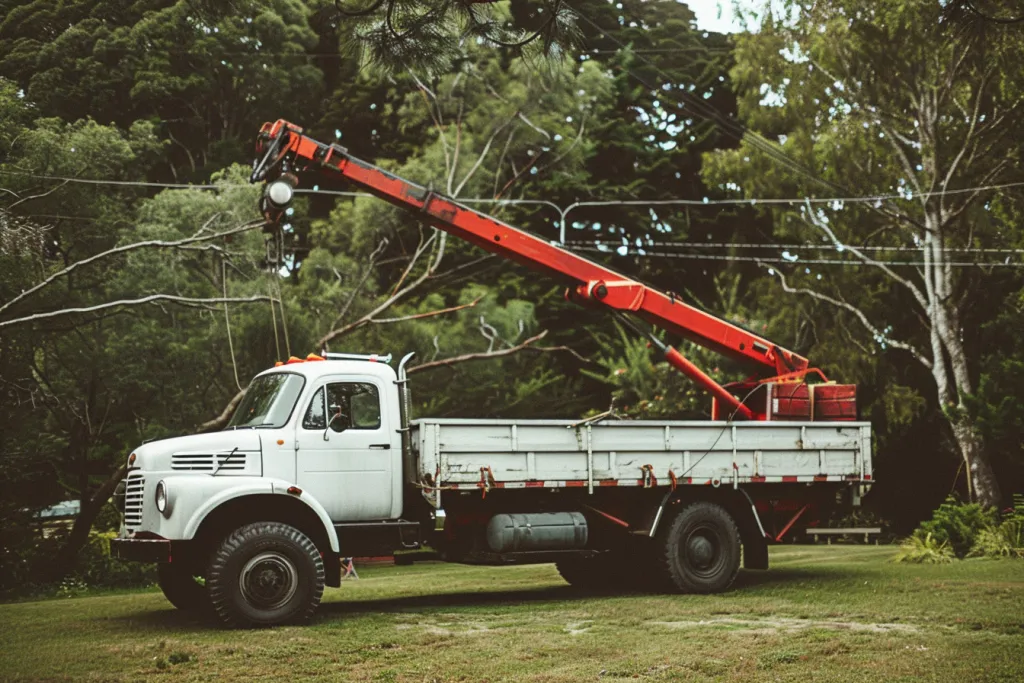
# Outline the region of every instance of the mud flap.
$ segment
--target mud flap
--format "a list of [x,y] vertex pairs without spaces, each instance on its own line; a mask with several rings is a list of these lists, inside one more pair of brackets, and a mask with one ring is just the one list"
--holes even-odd
[[740,534],[743,547],[743,565],[745,569],[754,569],[765,570],[769,568],[768,546],[767,541],[761,533],[756,522],[757,521],[749,519],[740,524]]

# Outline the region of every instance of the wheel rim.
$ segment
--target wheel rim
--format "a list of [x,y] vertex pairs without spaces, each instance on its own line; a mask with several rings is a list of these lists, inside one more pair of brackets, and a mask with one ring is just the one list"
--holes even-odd
[[296,593],[298,585],[298,571],[290,559],[278,552],[268,551],[255,556],[247,562],[240,573],[239,584],[242,595],[250,605],[263,610],[273,610],[286,604]]
[[691,529],[681,546],[680,553],[684,565],[689,572],[703,579],[711,579],[719,573],[724,563],[725,555],[723,551],[723,544],[717,529],[713,526],[708,524],[700,524]]

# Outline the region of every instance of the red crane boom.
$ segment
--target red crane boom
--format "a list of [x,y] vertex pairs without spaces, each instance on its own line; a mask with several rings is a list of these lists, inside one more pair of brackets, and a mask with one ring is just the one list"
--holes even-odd
[[[759,366],[760,374],[798,378],[809,372],[808,360],[748,331],[687,304],[673,294],[658,291],[538,237],[349,155],[346,149],[335,144],[323,144],[303,134],[303,128],[283,120],[263,125],[257,141],[257,158],[250,181],[267,183],[262,206],[270,220],[277,222],[301,180],[314,173],[345,180],[378,197],[418,215],[433,226],[497,254],[568,283],[567,298],[582,304],[606,307],[614,311],[632,313],[650,323],[738,361]],[[667,361],[709,392],[735,415],[748,419],[766,419],[766,413],[750,408],[674,349],[651,337],[664,353]]]

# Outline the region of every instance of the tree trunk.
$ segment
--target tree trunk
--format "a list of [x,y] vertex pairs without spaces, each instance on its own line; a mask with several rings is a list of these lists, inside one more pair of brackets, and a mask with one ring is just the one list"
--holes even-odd
[[1000,488],[983,442],[968,419],[961,415],[950,419],[952,431],[968,471],[968,483],[973,499],[985,506],[998,508],[1001,503]]
[[109,500],[117,485],[125,476],[127,469],[127,465],[123,465],[108,478],[97,490],[91,498],[87,499],[83,498],[81,502],[81,508],[66,542],[53,560],[48,573],[50,579],[57,581],[66,576],[74,567],[78,554],[88,541],[90,530],[103,505]]

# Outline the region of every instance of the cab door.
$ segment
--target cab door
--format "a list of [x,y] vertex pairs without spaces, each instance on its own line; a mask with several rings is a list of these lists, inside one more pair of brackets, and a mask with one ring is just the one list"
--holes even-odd
[[296,446],[297,485],[314,496],[324,507],[334,522],[388,519],[391,515],[394,492],[394,454],[391,449],[393,426],[389,424],[387,411],[383,410],[381,397],[386,395],[383,387],[375,377],[327,378],[322,381],[303,411],[297,425]]

